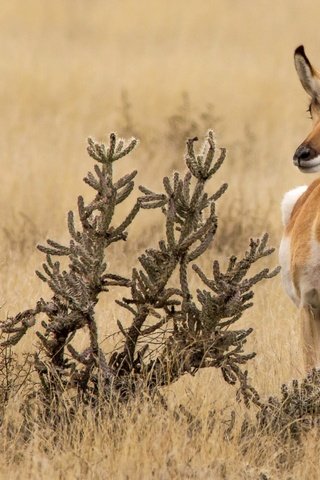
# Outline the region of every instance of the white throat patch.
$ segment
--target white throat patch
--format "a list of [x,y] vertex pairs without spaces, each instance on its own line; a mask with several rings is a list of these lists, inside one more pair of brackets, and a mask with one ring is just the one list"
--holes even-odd
[[307,190],[307,186],[303,185],[305,186],[300,186],[295,188],[291,190],[286,193],[285,194],[281,203],[282,221],[284,226],[286,226],[289,222],[291,214],[295,204],[301,195]]

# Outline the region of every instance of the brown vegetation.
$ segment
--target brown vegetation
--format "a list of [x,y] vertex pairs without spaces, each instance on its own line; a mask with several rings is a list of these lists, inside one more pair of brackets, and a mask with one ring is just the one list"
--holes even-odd
[[[217,207],[219,226],[213,244],[206,253],[211,261],[199,259],[199,266],[208,277],[213,258],[218,260],[224,272],[230,255],[244,252],[249,236],[257,237],[268,230],[273,245],[278,244],[281,231],[279,205],[283,192],[306,181],[291,165],[292,152],[309,127],[302,115],[305,99],[295,75],[292,60],[293,48],[303,42],[316,60],[318,8],[314,2],[260,2],[256,5],[230,2],[170,2],[125,2],[80,1],[75,3],[58,0],[49,4],[36,0],[3,2],[0,14],[2,51],[1,74],[1,168],[0,281],[1,321],[14,317],[17,312],[34,307],[38,298],[51,298],[48,286],[32,274],[44,260],[35,247],[47,238],[58,238],[64,246],[68,241],[64,213],[73,209],[76,195],[89,196],[87,185],[79,186],[79,179],[88,171],[84,142],[89,133],[103,141],[106,132],[115,129],[121,137],[139,136],[141,144],[119,168],[120,178],[131,167],[138,170],[137,181],[158,193],[164,176],[185,168],[182,161],[185,136],[203,135],[207,128],[215,129],[220,144],[227,146],[229,158],[214,178],[218,185],[228,180],[229,190]],[[260,394],[266,420],[277,402],[267,397],[274,396],[285,407],[275,430],[292,415],[294,424],[304,410],[309,416],[299,442],[280,431],[276,438],[256,417],[257,409],[234,403],[234,389],[222,380],[219,369],[205,369],[194,376],[187,375],[163,391],[165,402],[130,401],[130,407],[97,419],[89,408],[78,414],[75,422],[61,422],[53,427],[35,399],[31,409],[21,410],[26,392],[32,394],[32,384],[22,382],[32,365],[23,354],[37,349],[37,341],[30,330],[15,348],[15,358],[9,352],[0,373],[2,408],[6,405],[0,435],[0,476],[11,478],[104,478],[107,474],[112,478],[242,478],[251,479],[318,478],[319,462],[316,422],[306,392],[314,397],[313,390],[296,384],[280,397],[279,386],[303,375],[298,323],[294,310],[282,292],[278,277],[257,288],[253,309],[247,310],[238,323],[239,330],[253,328],[245,349],[258,355],[248,363],[248,377]],[[108,247],[108,269],[123,277],[147,247],[156,244],[166,234],[161,228],[161,211],[138,216],[130,231],[130,241]],[[116,287],[96,304],[95,317],[100,330],[100,346],[108,357],[124,336],[109,334],[118,331],[119,310],[114,300],[121,300],[124,287]],[[89,337],[79,331],[73,345],[77,352],[85,350]],[[114,222],[126,217],[131,207],[120,203]],[[200,281],[195,274],[190,280],[190,287],[195,293]],[[126,330],[132,318],[128,311],[120,321]],[[303,400],[301,404],[293,402],[297,393]]]
[[[230,257],[226,271],[222,272],[218,260],[213,261],[211,279],[196,262],[211,246],[217,230],[216,203],[228,187],[224,184],[214,193],[208,193],[206,186],[225,161],[226,152],[223,147],[215,160],[216,146],[211,130],[199,152],[193,147],[198,138],[188,139],[185,160],[188,172],[183,176],[175,172],[171,180],[167,177],[163,178],[164,193],[155,193],[143,186],[138,187],[143,195],[137,198],[126,217],[115,226],[114,219],[118,206],[129,198],[134,189],[136,170],[116,180],[114,174],[114,163],[129,155],[137,144],[135,138],[126,144],[112,132],[108,146],[88,139],[88,153],[95,160],[94,173],[89,172],[84,180],[95,192],[95,198],[87,205],[82,196],[78,197],[79,228],[72,210],[68,215],[69,242],[65,245],[49,239],[46,246],[37,246],[47,256],[42,271],[36,271],[39,278],[49,286],[53,294],[50,300],[39,299],[35,307],[18,313],[0,324],[2,335],[8,337],[1,344],[3,348],[15,346],[38,321],[39,314],[45,314],[48,320],[40,322],[44,331],[35,330],[40,342],[31,362],[40,377],[40,398],[45,400],[49,416],[53,415],[53,398],[57,403],[64,392],[75,389],[77,402],[95,405],[127,400],[143,387],[152,394],[162,386],[170,385],[186,373],[194,375],[200,368],[219,367],[227,383],[237,384],[247,406],[252,401],[258,404],[258,393],[247,383],[247,372],[241,369],[256,353],[244,353],[244,345],[253,329],[235,330],[231,328],[252,305],[253,286],[262,280],[273,278],[279,271],[279,267],[270,272],[267,267],[248,278],[248,272],[255,262],[273,253],[274,249],[267,248],[268,234],[264,235],[261,240],[251,240],[248,250],[240,261],[234,255]],[[149,210],[160,209],[164,217],[165,237],[159,241],[158,248],[151,246],[139,257],[140,268],[133,267],[130,279],[109,271],[106,260],[109,246],[128,239],[128,230],[140,210]],[[108,359],[100,346],[99,331],[95,311],[100,295],[116,287],[131,289],[117,304],[132,315],[131,323],[126,329],[118,319],[118,331],[109,334],[122,334],[123,339]],[[88,331],[89,345],[80,353],[73,347],[73,341],[79,330]],[[189,288],[192,270],[197,274],[199,283],[195,293]],[[68,267],[64,269],[57,257],[68,261]],[[34,395],[38,387],[34,384]]]

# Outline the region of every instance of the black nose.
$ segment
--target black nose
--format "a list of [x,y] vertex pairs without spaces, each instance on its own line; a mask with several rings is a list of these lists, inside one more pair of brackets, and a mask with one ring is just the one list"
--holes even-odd
[[295,152],[293,160],[299,164],[297,165],[299,165],[301,161],[307,161],[312,159],[316,157],[317,156],[317,152],[311,147],[304,145],[300,145]]

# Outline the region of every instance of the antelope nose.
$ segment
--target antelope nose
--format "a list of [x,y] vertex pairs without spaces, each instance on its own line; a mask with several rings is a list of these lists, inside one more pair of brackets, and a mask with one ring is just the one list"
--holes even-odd
[[300,165],[301,160],[302,161],[307,161],[313,159],[317,155],[315,150],[311,147],[309,147],[305,145],[300,145],[297,149],[294,155],[294,163]]

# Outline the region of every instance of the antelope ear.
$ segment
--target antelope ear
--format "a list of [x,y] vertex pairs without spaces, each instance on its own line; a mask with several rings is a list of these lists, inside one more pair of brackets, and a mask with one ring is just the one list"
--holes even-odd
[[315,68],[311,64],[308,58],[305,53],[303,46],[302,45],[295,49],[294,55],[294,59],[296,70],[302,85],[306,92],[314,99],[320,100],[320,78],[319,74]]

